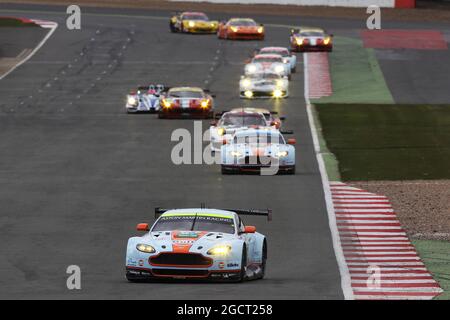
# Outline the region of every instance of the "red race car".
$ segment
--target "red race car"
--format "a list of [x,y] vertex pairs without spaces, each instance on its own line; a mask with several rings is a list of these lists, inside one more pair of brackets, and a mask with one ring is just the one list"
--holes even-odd
[[180,118],[184,117],[201,118],[213,118],[214,114],[214,103],[213,96],[203,89],[195,87],[176,87],[168,90],[165,94],[161,96],[160,103],[160,107],[158,115],[159,118]]
[[219,23],[219,28],[217,33],[218,39],[246,40],[264,40],[265,34],[265,27],[261,24],[257,24],[253,19],[247,18],[232,18],[227,22],[223,21]]
[[325,30],[318,28],[307,28],[303,27],[299,29],[295,29],[291,30],[290,42],[292,51],[300,52],[317,51],[331,52],[333,48],[333,34],[328,34]]

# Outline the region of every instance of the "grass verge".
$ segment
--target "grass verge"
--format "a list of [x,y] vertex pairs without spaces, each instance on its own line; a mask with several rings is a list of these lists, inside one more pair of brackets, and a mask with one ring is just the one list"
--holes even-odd
[[343,180],[348,181],[389,180],[444,179],[450,179],[450,112],[450,105],[374,105],[318,104],[316,107],[324,138],[328,149],[336,156],[340,173]]
[[419,255],[428,269],[432,274],[436,281],[438,281],[444,292],[435,299],[450,300],[450,245],[448,241],[418,240],[414,240],[413,242]]
[[329,55],[330,69],[333,91],[332,96],[312,100],[313,103],[359,103],[364,104],[368,103],[377,104],[393,104],[394,100],[386,83],[373,49],[365,49],[361,40],[344,37],[335,37],[334,42],[334,49],[333,53]]

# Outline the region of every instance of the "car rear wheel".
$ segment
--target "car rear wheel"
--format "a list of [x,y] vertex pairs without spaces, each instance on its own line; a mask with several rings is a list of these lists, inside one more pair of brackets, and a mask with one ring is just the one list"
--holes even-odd
[[239,282],[243,282],[245,279],[247,267],[247,251],[245,246],[244,245],[242,252],[241,269],[241,270],[239,274],[238,280]]
[[172,22],[169,22],[170,31],[173,33],[176,33],[177,31],[176,27],[175,26]]
[[262,252],[262,259],[261,270],[261,274],[259,278],[262,279],[265,277],[266,268],[267,256],[267,244],[266,240],[264,240]]

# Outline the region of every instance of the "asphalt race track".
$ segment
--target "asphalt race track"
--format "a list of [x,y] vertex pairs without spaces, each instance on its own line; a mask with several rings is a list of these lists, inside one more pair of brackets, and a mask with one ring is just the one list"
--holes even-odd
[[[290,98],[276,103],[269,101],[242,102],[238,97],[238,80],[246,60],[255,47],[265,45],[287,45],[288,29],[274,24],[296,24],[295,18],[260,17],[259,21],[270,23],[265,43],[218,41],[216,37],[173,34],[168,32],[168,12],[143,12],[132,10],[92,9],[82,17],[82,31],[70,31],[65,28],[65,12],[56,7],[36,7],[36,11],[12,11],[12,6],[5,14],[57,21],[61,26],[34,57],[0,82],[0,149],[0,201],[2,208],[0,219],[0,239],[1,261],[0,298],[68,298],[221,299],[343,299],[338,268],[333,249],[320,177],[315,157],[305,109],[301,56],[297,73],[292,77]],[[274,220],[270,224],[264,219],[246,219],[247,224],[253,224],[269,239],[269,257],[266,280],[234,284],[169,283],[131,284],[124,279],[125,248],[128,237],[137,234],[135,227],[138,222],[153,222],[153,207],[197,207],[203,202],[212,207],[273,208]],[[297,174],[293,176],[222,176],[218,165],[173,165],[170,156],[175,143],[169,140],[174,129],[183,128],[193,131],[193,120],[158,120],[155,115],[127,115],[124,111],[124,96],[130,88],[150,82],[170,85],[193,85],[208,88],[217,95],[215,108],[223,110],[238,106],[261,106],[270,108],[287,117],[285,128],[292,129],[297,140]],[[82,291],[69,291],[66,287],[66,267],[75,264],[82,269]],[[328,19],[325,28],[361,28],[361,22]],[[210,121],[203,121],[205,130]]]

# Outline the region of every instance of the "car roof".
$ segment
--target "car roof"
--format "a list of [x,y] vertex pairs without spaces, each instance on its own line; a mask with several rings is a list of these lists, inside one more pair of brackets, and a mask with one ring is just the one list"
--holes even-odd
[[299,31],[301,32],[299,33],[308,32],[318,32],[325,33],[325,30],[321,28],[311,27],[300,27]]
[[[263,113],[269,113],[271,112],[267,109],[261,108],[245,108],[244,110],[248,112]],[[233,112],[233,111],[238,110],[242,111],[242,108],[238,108],[230,110]]]
[[277,129],[270,127],[263,127],[259,128],[251,128],[237,131],[235,134],[235,136],[241,136],[256,135],[260,134],[267,135],[281,136],[281,134],[278,129]]
[[227,21],[229,22],[244,21],[248,21],[255,22],[255,20],[251,18],[232,18]]
[[277,54],[258,54],[253,58],[282,58],[282,56]]
[[188,15],[192,14],[193,15],[201,15],[205,16],[207,15],[203,12],[187,11],[186,12],[182,12],[182,15]]
[[198,87],[175,87],[168,90],[171,92],[190,91],[197,92],[202,92],[203,94],[203,89],[202,89]]
[[225,113],[240,114],[260,114],[261,112],[256,110],[256,108],[235,108]]
[[195,215],[199,216],[212,217],[227,218],[232,219],[234,218],[236,214],[235,213],[231,211],[218,209],[200,208],[187,208],[185,209],[174,209],[166,211],[165,213],[161,215],[161,217],[174,216],[195,216]]
[[264,47],[260,49],[260,52],[265,50],[270,51],[289,51],[288,48],[284,47],[277,47],[274,46],[270,47]]

